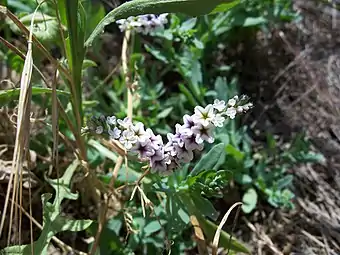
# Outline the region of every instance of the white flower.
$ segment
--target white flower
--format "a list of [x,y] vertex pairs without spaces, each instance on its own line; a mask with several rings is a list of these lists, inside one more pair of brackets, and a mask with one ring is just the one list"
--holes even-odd
[[213,133],[214,125],[210,124],[209,124],[206,126],[202,125],[202,123],[197,123],[192,129],[193,133],[196,134],[196,138],[195,139],[196,143],[201,144],[205,141],[206,141],[209,143],[213,143],[214,141]]
[[243,110],[243,106],[237,106],[237,111],[238,113],[242,113],[244,109]]
[[215,116],[214,111],[213,105],[209,104],[204,108],[200,106],[196,106],[195,109],[195,113],[192,117],[195,123],[200,123],[205,126],[208,126]]
[[104,130],[102,126],[97,126],[95,132],[98,134],[102,134]]
[[125,19],[119,19],[121,20],[117,20],[116,23],[117,23],[119,28],[121,32],[123,32],[128,29],[129,25],[128,21]]
[[137,138],[132,131],[126,130],[124,130],[122,134],[122,135],[119,140],[127,150],[130,150],[137,141]]
[[237,102],[236,101],[235,97],[233,98],[228,100],[228,106],[232,106],[231,107],[235,106]]
[[223,126],[225,119],[222,115],[223,114],[216,114],[212,121],[213,124],[217,127],[223,127]]
[[116,123],[116,117],[114,116],[110,116],[106,118],[108,119],[106,121],[108,125],[115,125]]
[[135,123],[137,124],[131,126],[131,130],[133,131],[135,136],[139,139],[139,141],[143,142],[147,140],[149,137],[147,133],[144,128],[144,124],[140,122]]
[[168,13],[163,13],[164,14],[160,14],[158,17],[158,19],[161,23],[162,24],[167,24],[168,22],[168,18],[167,20]]
[[150,128],[149,127],[146,131],[146,135],[149,140],[150,140],[151,144],[152,147],[156,150],[158,150],[162,145],[163,147],[163,141],[161,136],[159,135],[156,136]]
[[118,119],[117,122],[120,126],[122,129],[127,130],[131,130],[132,124],[131,120],[127,117],[125,118],[123,119],[125,120],[122,120]]
[[237,113],[237,112],[236,108],[232,107],[229,107],[226,112],[225,114],[229,117],[229,118],[234,119]]
[[168,22],[167,17],[168,14],[162,14],[158,16],[153,14],[147,14],[134,17],[136,16],[131,16],[126,19],[121,19],[116,21],[121,31],[122,32],[126,30],[132,30],[138,33],[149,34],[149,33],[158,29],[163,29],[165,24]]
[[226,104],[225,101],[216,99],[215,98],[213,106],[216,110],[220,112],[224,110],[226,108]]
[[121,134],[121,130],[116,127],[112,130],[110,129],[108,132],[110,136],[110,139],[119,139]]
[[253,105],[252,103],[248,103],[244,105],[243,108],[244,111],[247,111],[254,106]]

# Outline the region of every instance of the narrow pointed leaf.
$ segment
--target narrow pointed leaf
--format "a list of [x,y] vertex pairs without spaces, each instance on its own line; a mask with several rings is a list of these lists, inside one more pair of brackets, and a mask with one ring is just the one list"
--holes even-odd
[[105,26],[110,24],[119,19],[127,18],[131,16],[134,16],[151,13],[153,14],[170,13],[181,13],[186,14],[192,16],[197,16],[207,14],[213,11],[217,12],[220,10],[225,11],[227,8],[226,4],[219,9],[219,5],[220,5],[232,2],[237,2],[239,1],[223,0],[134,0],[123,4],[113,10],[104,17],[94,30],[88,39],[86,43],[86,47],[90,46],[95,38],[104,31]]

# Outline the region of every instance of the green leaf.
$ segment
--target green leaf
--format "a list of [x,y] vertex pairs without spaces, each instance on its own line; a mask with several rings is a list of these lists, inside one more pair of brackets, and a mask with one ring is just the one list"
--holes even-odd
[[[92,220],[78,220],[68,219],[61,215],[60,216],[61,209],[61,205],[62,201],[66,198],[73,199],[77,199],[77,194],[72,193],[69,187],[71,179],[75,171],[79,165],[79,161],[75,160],[67,169],[62,178],[56,180],[52,180],[45,177],[45,178],[56,191],[56,196],[54,200],[53,204],[48,201],[53,197],[51,193],[42,194],[41,198],[43,206],[43,228],[38,240],[33,243],[34,253],[31,250],[31,245],[9,247],[4,250],[6,254],[23,254],[27,255],[36,254],[47,254],[47,249],[51,240],[53,236],[62,231],[81,231],[87,228],[92,224]],[[20,253],[12,253],[19,248],[24,248]]]
[[211,169],[218,170],[218,167],[222,165],[223,164],[225,159],[225,155],[224,151],[225,145],[222,143],[220,143],[216,145],[207,153],[201,159],[196,165],[190,174],[190,176],[194,176],[198,174],[202,171]]
[[145,236],[149,236],[154,233],[160,231],[162,228],[163,227],[159,224],[161,223],[163,225],[167,222],[164,220],[160,220],[160,222],[158,220],[153,220],[155,221],[152,221],[147,224],[146,225],[143,229],[143,231],[145,235]]
[[185,32],[190,30],[194,28],[197,22],[197,18],[192,18],[190,19],[189,19],[182,23],[179,29],[180,29],[181,32]]
[[178,84],[179,90],[184,94],[191,105],[191,106],[196,107],[194,106],[198,105],[198,102],[197,101],[190,90],[183,84],[179,83],[181,84]]
[[[229,234],[223,230],[222,229],[220,237],[219,246],[220,247],[224,247],[222,248],[233,250],[233,251],[245,253],[250,254],[250,252],[248,248],[243,244],[239,241],[234,238],[235,237],[231,238],[230,234]],[[201,227],[202,227],[203,231],[207,238],[207,240],[212,242],[218,226],[212,222],[202,217],[198,217],[199,222]]]
[[[216,12],[220,9],[215,9],[220,5],[227,2],[232,2],[227,0],[161,0],[136,0],[127,2],[119,6],[106,15],[97,26],[92,33],[86,42],[86,47],[90,46],[95,38],[104,31],[105,26],[110,24],[117,20],[139,15],[153,13],[153,14],[170,13],[181,13],[186,14],[192,16],[197,16],[207,14],[214,10]],[[223,7],[220,8],[223,10]]]
[[230,144],[228,144],[225,149],[225,150],[228,154],[233,156],[237,161],[242,161],[244,157],[244,154],[236,148]]
[[80,220],[75,220],[69,219],[59,215],[54,221],[54,232],[56,233],[64,231],[71,231],[75,232],[82,231],[86,229],[91,225],[93,221],[91,220],[84,220],[86,219]]
[[235,180],[239,183],[243,185],[252,183],[252,181],[253,181],[251,176],[247,174],[243,174],[238,172],[236,172],[235,176]]
[[[83,63],[85,55],[85,46],[84,48],[86,22],[85,15],[85,11],[81,3],[77,0],[58,0],[58,7],[61,17],[62,22],[67,28],[68,33],[68,37],[65,41],[66,43],[66,54],[68,62],[68,65],[72,75],[72,81],[69,85],[72,89],[71,88],[72,98],[72,109],[75,116],[79,116],[80,119],[76,120],[82,122],[83,111],[82,106],[82,73]],[[82,125],[82,123],[77,123],[78,125]]]
[[82,69],[84,70],[90,67],[97,67],[97,66],[96,62],[95,62],[91,60],[85,59],[83,63]]
[[292,183],[293,179],[293,175],[288,175],[284,177],[277,181],[276,186],[277,184],[277,189],[281,190],[282,189],[286,187]]
[[145,44],[144,46],[147,52],[148,52],[152,55],[157,59],[163,62],[163,63],[168,64],[169,62],[167,56],[164,55],[164,53],[152,46],[151,45]]
[[240,3],[240,0],[235,0],[237,1],[233,1],[229,3],[224,3],[219,5],[214,9],[210,12],[212,14],[221,12],[225,12],[229,10]]
[[[0,107],[11,101],[16,100],[19,98],[20,92],[20,88],[14,88],[16,89],[0,90]],[[32,95],[37,95],[50,94],[52,93],[52,89],[48,88],[36,87],[32,87]],[[70,96],[70,93],[65,91],[59,90],[57,90],[57,94],[60,95],[66,96]]]
[[255,209],[257,202],[257,198],[258,198],[256,190],[253,188],[249,188],[243,196],[242,201],[243,203],[242,208],[243,212],[248,213]]
[[159,119],[163,119],[167,117],[173,110],[173,107],[169,107],[165,109],[159,113],[158,113],[156,117]]
[[185,210],[183,209],[184,207],[180,197],[177,196],[177,194],[170,194],[167,196],[166,203],[166,213],[168,216],[168,222],[167,226],[169,227],[169,231],[173,233],[177,233],[182,231],[190,221],[189,217]]
[[260,16],[262,17],[247,17],[244,21],[243,25],[244,27],[255,26],[261,25],[267,23],[267,21],[264,17]]
[[[196,207],[191,198],[191,197],[184,193],[185,194],[181,194],[181,199],[183,204],[185,204],[187,210],[190,215],[195,215],[197,218],[201,227],[202,227],[204,233],[207,238],[207,241],[212,242],[218,226],[204,217],[201,213]],[[245,253],[250,254],[250,252],[247,247],[246,247],[240,242],[234,238],[232,238],[229,234],[222,230],[221,232],[219,245],[220,247],[224,247],[226,249],[230,249],[237,252],[241,252]]]
[[196,207],[200,212],[202,215],[206,216],[215,221],[218,218],[219,214],[213,206],[209,200],[196,193],[192,192],[191,191],[191,196],[192,200]]
[[[49,16],[40,12],[37,12],[35,16],[34,23],[34,29],[33,33],[40,41],[45,42],[49,42],[57,40],[58,37],[59,39],[59,30],[57,18]],[[30,28],[30,24],[33,17],[33,14],[29,14],[24,16],[19,19],[28,29]],[[13,21],[9,20],[7,22],[12,30],[17,33],[20,33],[21,30],[17,27]]]

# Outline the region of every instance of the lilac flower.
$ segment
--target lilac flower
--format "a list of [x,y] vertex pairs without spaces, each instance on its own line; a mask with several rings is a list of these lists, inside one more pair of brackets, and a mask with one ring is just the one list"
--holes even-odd
[[167,17],[168,13],[164,13],[164,14],[157,15],[151,14],[142,15],[134,17],[134,16],[129,17],[126,19],[121,19],[116,21],[121,32],[128,30],[130,30],[134,31],[138,33],[148,34],[156,30],[160,29],[164,29],[164,25],[168,23]]
[[185,148],[188,150],[199,150],[199,151],[203,150],[204,147],[203,144],[198,144],[196,141],[196,135],[192,134],[192,135],[185,138],[184,141]]
[[156,136],[150,128],[149,127],[146,131],[147,136],[151,143],[151,146],[156,150],[158,150],[162,145],[163,147],[163,141],[161,136],[159,135]]
[[131,120],[129,119],[131,118],[125,117],[127,118],[123,118],[125,119],[123,120],[118,119],[117,122],[123,130],[131,130],[132,124]]
[[111,130],[111,128],[108,132],[111,140],[112,139],[119,139],[121,134],[121,130],[116,127],[113,128],[115,129]]
[[177,157],[179,160],[179,162],[188,163],[193,160],[193,151],[191,150],[186,149],[185,147],[181,147],[177,145],[175,145],[175,146],[177,153]]
[[126,130],[124,130],[122,134],[122,135],[119,140],[127,150],[130,150],[137,141],[137,138],[132,131]]
[[169,141],[164,147],[165,152],[169,153],[172,157],[175,157],[177,155],[177,151],[175,146],[176,142],[175,144],[174,142],[170,136],[172,135],[173,137],[173,134],[168,134],[168,137]]
[[183,116],[183,120],[184,124],[182,126],[182,131],[186,133],[187,135],[191,135],[192,133],[191,127],[195,126],[195,121],[194,123],[193,117],[186,114],[186,115]]
[[157,172],[162,175],[167,175],[169,172],[168,167],[166,166],[170,165],[171,161],[170,159],[164,158],[160,160],[158,160],[151,162],[150,167],[151,165],[152,172]]
[[195,123],[200,123],[204,126],[208,126],[213,119],[215,114],[214,113],[214,109],[212,105],[210,104],[204,108],[200,106],[196,106],[194,110],[195,112],[195,113],[192,117]]
[[213,133],[214,125],[210,124],[210,123],[207,125],[206,126],[201,123],[197,123],[192,129],[194,134],[196,134],[196,138],[195,139],[196,143],[201,144],[205,141],[206,141],[209,143],[213,143],[214,141]]
[[150,165],[153,171],[159,170],[157,171],[161,172],[167,172],[167,165],[169,165],[171,164],[171,160],[169,154],[164,152],[164,148],[160,148],[159,150],[155,151],[155,154],[150,157]]
[[142,141],[138,141],[131,149],[131,151],[137,152],[139,156],[140,159],[145,160],[149,159],[151,156],[155,154],[155,150],[152,148],[150,140],[147,140],[143,142]]
[[110,116],[108,117],[107,118],[106,123],[109,125],[116,125],[116,117],[114,116]]
[[[131,152],[136,153],[141,161],[148,161],[152,172],[156,172],[162,175],[167,175],[179,167],[181,163],[188,163],[193,160],[195,151],[201,151],[204,147],[204,141],[210,143],[214,142],[213,132],[216,127],[223,127],[226,118],[234,119],[236,115],[247,111],[254,106],[246,101],[249,99],[245,96],[235,96],[227,101],[215,99],[214,104],[209,104],[204,108],[200,106],[196,106],[193,115],[183,115],[183,125],[177,123],[175,126],[175,133],[167,133],[167,143],[164,145],[161,135],[155,135],[151,129],[145,129],[144,124],[140,122],[133,123],[129,118],[118,119],[114,116],[101,118],[92,118],[88,123],[88,130],[100,134],[108,134],[111,139],[118,139],[127,150]],[[151,23],[154,16],[144,15],[142,21]],[[136,19],[129,18],[131,24],[138,25],[133,23]]]

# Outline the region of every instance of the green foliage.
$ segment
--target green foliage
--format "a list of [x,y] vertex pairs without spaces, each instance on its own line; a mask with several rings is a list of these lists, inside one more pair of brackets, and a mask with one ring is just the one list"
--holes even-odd
[[[3,106],[14,100],[16,100],[19,98],[20,90],[21,89],[17,88],[15,89],[1,90],[0,93],[0,106]],[[52,90],[48,88],[36,87],[32,87],[32,95],[38,95],[51,94],[52,92]],[[69,97],[71,95],[67,92],[62,90],[57,90],[57,94]]]
[[53,195],[48,193],[42,195],[43,211],[43,230],[38,240],[33,243],[34,253],[32,253],[31,245],[25,245],[8,247],[3,250],[6,254],[47,254],[47,249],[51,239],[58,233],[64,231],[71,231],[75,232],[84,230],[92,224],[92,220],[75,220],[66,218],[61,215],[61,202],[65,199],[77,200],[79,194],[72,193],[69,187],[71,179],[79,165],[79,161],[75,161],[67,169],[62,177],[56,180],[51,180],[46,178],[46,180],[54,189],[56,193],[53,203],[49,202]]
[[131,16],[135,16],[143,14],[154,13],[154,14],[169,13],[182,13],[194,16],[199,15],[207,14],[211,12],[221,11],[225,11],[229,8],[234,7],[234,4],[227,5],[223,4],[223,6],[219,8],[219,5],[227,0],[212,0],[210,1],[200,0],[135,0],[133,1],[125,3],[116,8],[104,17],[95,29],[89,38],[86,43],[87,46],[90,46],[95,38],[103,31],[105,26],[119,19],[127,18]]
[[242,200],[244,204],[242,208],[244,212],[249,213],[254,210],[258,201],[258,196],[266,199],[268,203],[275,207],[282,207],[291,208],[294,206],[293,202],[294,194],[291,190],[292,186],[293,176],[287,172],[291,167],[304,163],[319,163],[325,161],[322,155],[311,151],[310,147],[310,143],[302,134],[295,137],[292,143],[287,146],[279,145],[272,135],[268,134],[267,138],[267,146],[260,148],[252,146],[248,137],[245,132],[240,130],[229,134],[228,140],[233,142],[227,145],[227,155],[225,163],[222,167],[233,171],[235,180],[241,187],[244,192]]
[[190,175],[193,176],[199,174],[201,171],[206,170],[212,169],[217,170],[224,161],[224,145],[225,144],[222,143],[215,145],[207,154],[203,156],[201,160],[197,163],[195,167],[192,171]]
[[[39,12],[35,15],[34,24],[34,30],[33,32],[36,37],[42,42],[49,45],[57,40],[60,40],[60,37],[58,33],[58,22],[56,18]],[[32,14],[28,14],[21,17],[19,20],[29,29],[31,21],[33,17],[33,12]],[[19,34],[20,30],[14,22],[10,20],[6,21],[10,27],[14,32]]]

